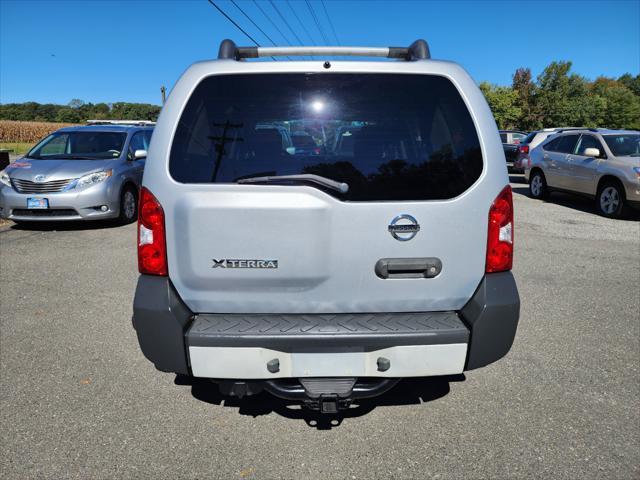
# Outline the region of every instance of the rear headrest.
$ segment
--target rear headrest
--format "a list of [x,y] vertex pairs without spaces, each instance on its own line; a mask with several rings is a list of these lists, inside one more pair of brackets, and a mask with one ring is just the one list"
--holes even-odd
[[282,145],[282,137],[279,131],[275,129],[261,129],[255,131],[251,140],[251,144],[250,148],[254,151],[256,155],[265,154],[283,154]]
[[389,143],[395,141],[395,139],[400,140],[400,136],[386,128],[377,126],[362,127],[359,131],[353,133],[353,148],[355,156],[382,157],[386,147]]

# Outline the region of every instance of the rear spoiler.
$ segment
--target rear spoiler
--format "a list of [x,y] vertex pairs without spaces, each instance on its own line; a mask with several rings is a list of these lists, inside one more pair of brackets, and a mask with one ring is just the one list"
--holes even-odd
[[301,46],[279,47],[260,47],[256,46],[244,47],[238,47],[232,40],[226,39],[221,42],[217,59],[224,59],[241,60],[249,58],[284,56],[359,56],[392,58],[410,61],[430,59],[430,50],[426,41],[422,39],[416,40],[408,47],[364,47],[330,46]]

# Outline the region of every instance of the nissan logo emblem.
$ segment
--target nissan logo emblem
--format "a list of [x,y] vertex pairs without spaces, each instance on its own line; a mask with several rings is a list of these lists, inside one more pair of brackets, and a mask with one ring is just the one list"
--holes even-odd
[[395,217],[388,226],[388,230],[393,237],[394,238],[399,241],[408,241],[414,238],[420,230],[420,226],[417,221],[413,216],[406,214],[402,214]]

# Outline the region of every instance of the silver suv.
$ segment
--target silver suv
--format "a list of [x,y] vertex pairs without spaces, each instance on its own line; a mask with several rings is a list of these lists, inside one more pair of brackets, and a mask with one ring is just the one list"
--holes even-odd
[[118,219],[123,223],[129,223],[137,219],[137,201],[147,150],[153,131],[152,122],[115,121],[95,121],[94,125],[63,128],[46,137],[28,152],[25,157],[11,164],[0,173],[0,216],[18,222]]
[[[494,118],[477,85],[461,67],[451,62],[430,60],[427,42],[417,41],[407,48],[313,47],[239,48],[227,39],[221,45],[218,60],[193,64],[177,82],[161,113],[150,148],[141,193],[138,245],[139,278],[134,300],[133,321],[143,353],[159,370],[212,379],[225,394],[240,396],[266,391],[328,413],[347,407],[353,399],[378,395],[403,378],[454,374],[484,366],[504,356],[512,346],[519,315],[519,297],[511,270],[513,254],[513,206],[504,157]],[[312,55],[318,57],[354,55],[389,57],[397,61],[301,61],[255,62],[239,60],[273,56]],[[286,149],[279,129],[307,137],[305,148]]]
[[634,131],[595,129],[576,130],[572,129],[552,136],[530,152],[530,159],[526,166],[525,177],[529,183],[531,196],[540,199],[545,198],[550,191],[563,191],[585,195],[595,199],[596,210],[603,216],[617,218],[622,216],[626,206],[640,208],[640,132]]

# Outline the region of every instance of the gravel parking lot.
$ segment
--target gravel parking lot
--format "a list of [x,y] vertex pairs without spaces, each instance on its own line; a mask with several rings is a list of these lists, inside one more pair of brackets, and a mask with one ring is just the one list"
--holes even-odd
[[640,226],[637,218],[617,222],[595,216],[588,201],[555,193],[547,204],[526,197],[526,185],[515,182],[516,258],[514,269],[523,305],[516,343],[508,356],[494,365],[456,377],[406,381],[391,392],[338,418],[323,417],[292,407],[265,394],[241,401],[223,401],[215,386],[159,372],[141,355],[130,319],[136,277],[135,226],[65,225],[57,229],[0,227],[0,332],[1,424],[0,477],[5,478],[379,478],[638,478],[640,471]]

